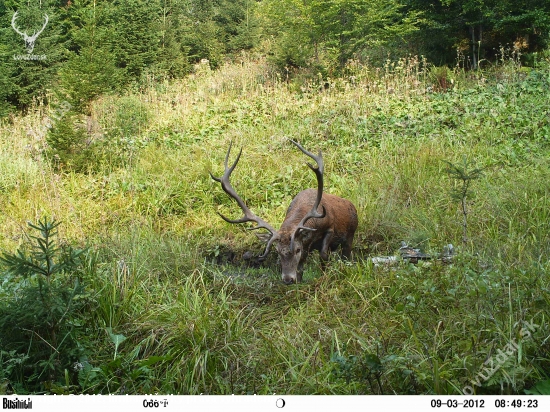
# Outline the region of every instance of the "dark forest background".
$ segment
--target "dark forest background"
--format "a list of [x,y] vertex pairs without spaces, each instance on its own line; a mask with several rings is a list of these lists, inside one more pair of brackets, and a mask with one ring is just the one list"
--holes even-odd
[[[88,103],[100,94],[115,92],[153,80],[184,77],[193,70],[193,65],[205,58],[214,69],[226,60],[238,58],[243,50],[267,56],[273,68],[288,76],[300,71],[314,75],[336,76],[351,62],[379,64],[389,59],[412,55],[423,56],[435,66],[462,64],[466,69],[476,69],[497,59],[501,49],[508,49],[522,55],[523,64],[532,65],[535,53],[546,48],[550,25],[550,2],[537,0],[333,0],[325,1],[283,0],[146,0],[105,1],[101,0],[35,1],[4,0],[0,5],[0,115],[28,108],[34,101],[55,96],[69,102],[77,111],[86,112]],[[29,36],[41,29],[46,13],[50,21],[38,37],[32,54],[46,58],[23,61],[16,56],[28,54],[22,36],[12,28],[12,19],[16,11],[15,27]]]

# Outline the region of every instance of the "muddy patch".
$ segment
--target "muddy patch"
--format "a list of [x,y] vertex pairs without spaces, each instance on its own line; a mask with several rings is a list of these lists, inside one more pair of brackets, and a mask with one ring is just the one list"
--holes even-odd
[[223,272],[235,277],[247,271],[247,269],[266,269],[266,272],[275,273],[278,271],[278,259],[275,253],[270,254],[266,259],[258,259],[263,251],[257,250],[232,248],[226,245],[217,245],[205,254],[206,260],[211,264],[223,268]]

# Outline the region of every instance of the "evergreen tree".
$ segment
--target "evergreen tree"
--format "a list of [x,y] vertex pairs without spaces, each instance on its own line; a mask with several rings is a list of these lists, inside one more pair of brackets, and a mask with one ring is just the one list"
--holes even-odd
[[110,16],[114,39],[113,46],[113,53],[116,58],[117,67],[124,69],[127,76],[126,80],[139,79],[146,68],[156,62],[159,56],[162,36],[160,20],[161,10],[160,0],[118,0],[113,2],[112,15]]
[[220,2],[217,14],[213,18],[216,23],[219,27],[222,35],[221,39],[225,48],[225,53],[230,53],[242,50],[247,50],[252,48],[258,44],[259,34],[259,25],[256,16],[256,9],[255,2],[251,0],[238,0],[234,1],[228,0],[224,0]]
[[114,36],[114,28],[109,25],[109,17],[114,11],[108,2],[99,2],[95,0],[76,0],[71,5],[68,15],[72,42],[68,62],[59,69],[59,85],[58,94],[60,100],[67,100],[77,112],[88,113],[89,103],[95,98],[103,93],[115,91],[120,88],[124,75],[123,70],[116,67],[116,59],[113,51],[114,47],[111,40]]
[[151,71],[154,75],[172,78],[182,77],[189,72],[189,64],[188,60],[189,48],[183,41],[186,34],[185,26],[186,18],[183,5],[187,2],[180,0],[162,0],[161,5],[160,26],[160,41],[159,50],[156,61]]

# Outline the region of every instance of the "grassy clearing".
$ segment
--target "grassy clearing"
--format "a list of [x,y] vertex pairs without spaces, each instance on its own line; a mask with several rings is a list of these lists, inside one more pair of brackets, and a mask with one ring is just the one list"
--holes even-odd
[[[525,72],[509,65],[471,79],[469,74],[453,73],[452,89],[438,90],[443,83],[414,58],[381,68],[350,67],[349,77],[331,80],[327,90],[322,82],[283,83],[260,62],[227,65],[214,73],[203,67],[183,82],[150,85],[124,97],[104,96],[93,104],[92,117],[75,126],[86,128],[92,149],[88,174],[57,170],[45,153],[44,122],[50,108],[38,106],[29,114],[3,123],[0,130],[1,247],[9,252],[27,241],[25,223],[47,217],[61,221],[60,238],[92,249],[78,275],[87,292],[82,298],[87,302],[71,332],[81,344],[71,359],[81,364],[55,364],[52,373],[27,376],[25,361],[10,369],[21,352],[2,352],[0,380],[21,393],[27,391],[105,393],[314,393],[323,394],[388,393],[462,393],[469,385],[475,393],[521,393],[549,376],[548,316],[550,300],[548,278],[550,243],[550,167],[549,76],[547,68]],[[326,191],[348,198],[357,206],[360,222],[351,264],[334,259],[323,274],[314,255],[308,262],[303,285],[282,286],[274,255],[263,268],[248,267],[242,254],[261,251],[262,245],[250,232],[222,221],[214,211],[235,217],[240,212],[207,173],[220,174],[229,141],[245,149],[232,181],[251,209],[277,227],[282,222],[288,204],[297,192],[314,184],[314,177],[288,139],[296,139],[310,150],[322,149],[326,165]],[[447,243],[454,243],[459,253],[451,265],[436,263],[375,268],[367,257],[395,253],[402,240],[429,253],[439,254]],[[486,170],[472,185],[473,195],[468,197],[468,241],[462,244],[462,213],[450,193],[456,182],[445,173],[446,160],[458,165],[463,158]],[[483,368],[512,342],[519,345],[489,377]],[[7,275],[1,286],[0,297],[13,297],[22,278]],[[525,324],[537,324],[525,335]]]

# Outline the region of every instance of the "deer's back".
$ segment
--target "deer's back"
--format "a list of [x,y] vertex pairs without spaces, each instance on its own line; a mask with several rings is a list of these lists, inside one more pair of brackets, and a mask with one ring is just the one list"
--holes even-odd
[[[323,193],[319,209],[325,208],[326,214],[324,218],[311,218],[304,226],[314,228],[320,231],[333,230],[336,236],[345,234],[348,235],[354,233],[358,224],[357,211],[354,205],[349,201],[338,196],[325,193]],[[297,194],[287,210],[286,218],[281,228],[282,230],[284,226],[288,227],[298,223],[307,212],[311,209],[315,202],[317,194],[317,189],[306,189]]]

